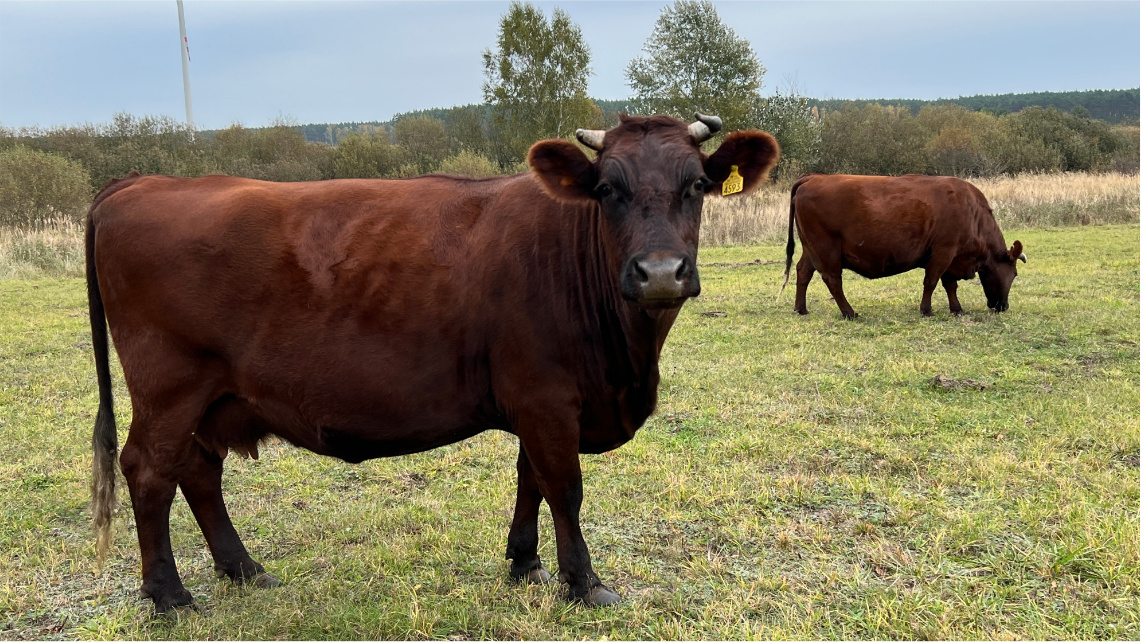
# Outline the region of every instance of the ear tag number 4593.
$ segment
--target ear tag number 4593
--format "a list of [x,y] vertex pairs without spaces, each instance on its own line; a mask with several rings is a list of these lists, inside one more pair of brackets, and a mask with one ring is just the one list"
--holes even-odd
[[723,183],[722,194],[724,196],[743,191],[743,177],[739,174],[737,165],[732,165],[730,174]]

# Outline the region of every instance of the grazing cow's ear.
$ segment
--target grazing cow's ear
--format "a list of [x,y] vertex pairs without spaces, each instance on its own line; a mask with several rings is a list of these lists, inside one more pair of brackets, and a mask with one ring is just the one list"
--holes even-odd
[[549,194],[557,200],[572,202],[593,199],[592,191],[597,181],[594,165],[578,147],[569,141],[557,139],[536,142],[530,149],[527,160],[534,173]]
[[1010,260],[1013,264],[1017,259],[1027,263],[1027,258],[1023,251],[1022,243],[1017,239],[1013,244],[1009,251]]
[[759,185],[779,160],[780,152],[779,145],[774,137],[765,132],[753,130],[730,133],[725,139],[719,148],[704,161],[704,172],[715,184],[710,193],[722,194],[723,185],[730,176],[733,166],[737,166],[737,172],[743,180],[742,188],[738,193],[747,193]]

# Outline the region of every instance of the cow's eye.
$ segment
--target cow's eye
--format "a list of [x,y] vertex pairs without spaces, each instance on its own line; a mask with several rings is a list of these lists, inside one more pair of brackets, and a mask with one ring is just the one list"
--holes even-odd
[[613,193],[613,188],[609,184],[601,183],[595,187],[595,193],[598,198],[605,198],[609,196]]
[[712,181],[702,176],[693,182],[689,190],[688,189],[685,195],[691,197],[702,196],[710,190],[713,185]]

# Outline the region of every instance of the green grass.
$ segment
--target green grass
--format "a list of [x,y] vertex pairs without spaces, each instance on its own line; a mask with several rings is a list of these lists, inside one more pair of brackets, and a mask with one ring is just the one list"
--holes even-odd
[[[235,523],[254,556],[286,583],[275,590],[245,589],[215,579],[201,534],[180,496],[172,513],[172,533],[181,573],[204,610],[154,620],[149,603],[138,599],[138,552],[127,504],[117,515],[114,544],[103,574],[95,575],[93,538],[86,509],[96,388],[81,279],[0,280],[0,638],[214,638],[1138,638],[1139,227],[1135,225],[1017,231],[1030,257],[1013,286],[1010,312],[992,316],[977,283],[959,287],[966,316],[949,316],[940,288],[934,318],[920,317],[921,271],[872,282],[847,275],[846,291],[861,318],[844,322],[818,278],[809,289],[809,317],[794,315],[790,290],[777,302],[784,247],[773,245],[702,250],[704,296],[687,304],[664,349],[660,408],[633,442],[610,454],[585,457],[584,530],[600,576],[626,598],[617,608],[592,610],[561,601],[558,587],[513,586],[502,556],[514,498],[514,438],[493,433],[434,452],[353,466],[274,442],[257,461],[230,457],[224,484]],[[547,514],[541,523],[542,556],[554,565],[553,532]],[[130,402],[116,373],[116,401],[124,440]]]

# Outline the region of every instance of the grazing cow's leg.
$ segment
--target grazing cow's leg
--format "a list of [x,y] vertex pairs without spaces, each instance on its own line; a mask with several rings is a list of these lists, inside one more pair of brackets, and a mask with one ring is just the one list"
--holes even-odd
[[581,532],[579,517],[583,496],[582,478],[578,452],[579,433],[577,417],[559,421],[528,420],[520,415],[518,422],[519,437],[530,461],[540,490],[551,509],[555,530],[560,581],[568,585],[569,597],[594,606],[612,605],[620,600],[618,594],[605,587],[593,570],[589,551]]
[[532,583],[542,583],[551,580],[551,574],[544,568],[537,552],[538,546],[538,521],[539,509],[543,498],[531,464],[521,443],[517,462],[518,484],[516,505],[507,544],[506,558],[512,560],[510,575],[513,580],[520,581],[525,580]]
[[224,459],[213,452],[209,452],[195,441],[191,446],[188,465],[179,468],[184,472],[179,478],[179,485],[204,535],[214,560],[215,571],[218,577],[226,576],[236,583],[250,582],[256,586],[268,588],[280,585],[280,581],[266,572],[263,566],[252,559],[236,531],[228,514],[222,493],[221,484]]
[[821,277],[827,286],[838,306],[843,316],[847,319],[854,319],[859,316],[850,305],[844,294],[842,286],[842,269],[836,269],[835,271],[827,270],[821,270]]
[[958,280],[949,274],[942,275],[942,283],[947,294],[949,302],[949,308],[951,313],[957,315],[962,314],[962,308],[957,297],[957,284]]
[[140,416],[136,413],[129,436],[120,456],[121,468],[128,484],[139,542],[143,582],[140,590],[143,595],[152,599],[159,614],[174,608],[193,605],[193,599],[182,583],[174,560],[169,531],[169,513],[176,489],[173,466],[165,465],[160,450],[150,443],[140,443],[139,436],[151,426],[140,427]]
[[931,301],[932,295],[941,278],[945,274],[951,263],[951,259],[938,256],[933,256],[929,261],[926,267],[925,272],[923,294],[921,302],[921,312],[923,316],[933,316]]
[[802,255],[797,265],[796,296],[793,310],[802,315],[808,314],[806,303],[806,296],[807,288],[813,276],[815,270],[808,256],[807,251],[802,251]]

